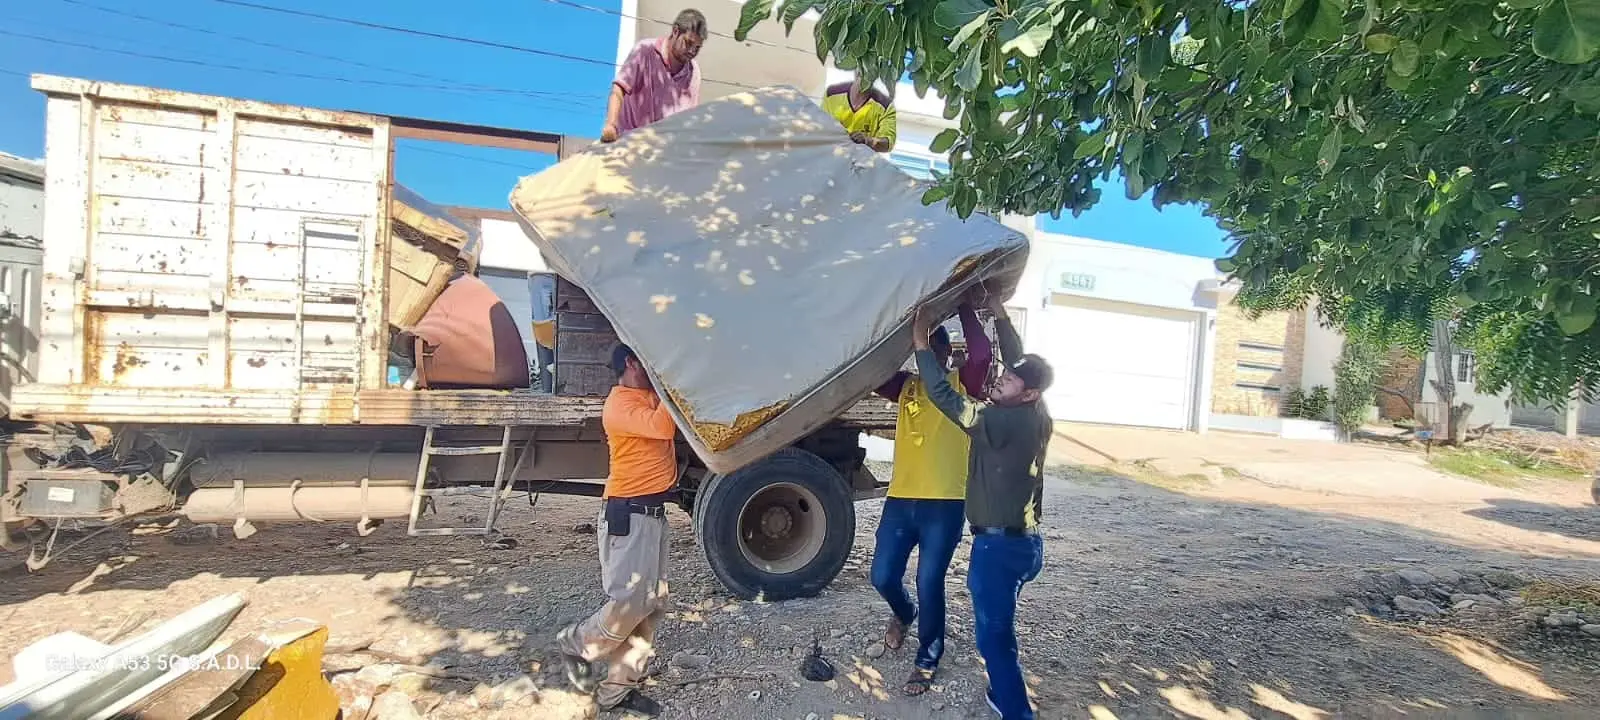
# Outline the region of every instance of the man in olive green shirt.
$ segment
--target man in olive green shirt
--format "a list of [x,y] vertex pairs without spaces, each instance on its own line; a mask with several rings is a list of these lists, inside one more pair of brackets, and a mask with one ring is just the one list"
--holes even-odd
[[1053,425],[1041,397],[1053,381],[1053,371],[1043,357],[1021,354],[1021,341],[998,298],[991,295],[988,306],[993,311],[1004,370],[988,385],[988,404],[961,394],[940,373],[939,359],[930,348],[925,332],[934,319],[919,309],[913,331],[917,363],[932,402],[971,437],[965,508],[974,538],[968,580],[975,616],[975,637],[989,677],[988,703],[1005,720],[1034,720],[1018,657],[1014,623],[1017,598],[1024,584],[1035,578],[1042,569],[1042,541],[1038,533],[1043,494],[1043,467]]

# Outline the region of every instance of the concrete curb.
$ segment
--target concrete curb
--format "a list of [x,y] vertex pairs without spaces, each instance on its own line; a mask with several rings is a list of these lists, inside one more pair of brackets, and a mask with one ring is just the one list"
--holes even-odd
[[1115,464],[1123,461],[1101,450],[1067,434],[1059,429],[1053,429],[1053,435],[1068,441],[1093,453],[1105,459],[1107,463]]

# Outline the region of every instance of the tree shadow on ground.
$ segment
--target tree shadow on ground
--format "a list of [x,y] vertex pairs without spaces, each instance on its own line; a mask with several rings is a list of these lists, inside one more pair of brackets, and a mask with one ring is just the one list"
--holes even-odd
[[[1047,488],[1045,571],[1022,594],[1017,623],[1022,654],[1043,717],[1337,717],[1446,716],[1593,717],[1600,709],[1600,642],[1546,634],[1502,608],[1421,621],[1367,612],[1370,595],[1391,592],[1393,570],[1412,567],[1469,575],[1499,572],[1578,578],[1600,577],[1596,559],[1544,559],[1468,546],[1404,525],[1346,515],[1189,496],[1102,471],[1068,469]],[[572,528],[592,518],[593,500],[545,497],[537,509],[509,508],[502,527],[519,545],[495,551],[470,538],[407,538],[395,527],[361,539],[342,526],[269,527],[252,539],[209,547],[176,546],[160,535],[114,530],[92,539],[39,573],[8,573],[0,590],[0,656],[60,629],[104,634],[144,611],[141,631],[218,593],[242,591],[251,603],[232,631],[244,633],[269,620],[303,615],[329,624],[334,648],[365,644],[369,651],[329,658],[330,667],[358,668],[385,662],[428,668],[409,685],[438,716],[583,717],[588,701],[567,689],[548,651],[554,632],[600,606],[601,598],[592,534]],[[960,551],[950,576],[950,641],[937,693],[906,699],[894,691],[910,664],[907,651],[876,655],[869,647],[882,627],[883,609],[866,576],[878,503],[861,503],[856,546],[844,574],[818,598],[776,603],[738,602],[716,584],[689,535],[688,518],[673,512],[673,607],[661,631],[652,692],[668,702],[668,717],[764,717],[792,710],[880,717],[957,717],[982,711],[982,670],[972,646],[970,601],[964,588],[967,551]],[[841,673],[833,687],[807,682],[798,676],[799,657],[817,636]],[[703,669],[686,670],[666,661],[682,649],[706,657]]]
[[1494,498],[1486,501],[1489,507],[1470,510],[1465,514],[1535,532],[1550,533],[1576,539],[1600,542],[1600,508],[1589,506],[1576,507],[1542,503],[1510,498]]

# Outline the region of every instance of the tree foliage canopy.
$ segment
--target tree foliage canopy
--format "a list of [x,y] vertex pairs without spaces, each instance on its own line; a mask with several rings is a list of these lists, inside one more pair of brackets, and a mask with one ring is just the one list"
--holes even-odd
[[[1600,187],[1593,168],[1600,146],[1600,0],[789,0],[777,12],[788,23],[815,8],[818,56],[892,85],[907,71],[919,94],[936,90],[960,128],[939,134],[931,149],[950,153],[952,171],[924,199],[945,200],[963,217],[976,209],[1027,214],[1083,211],[1098,201],[1104,181],[1120,174],[1131,198],[1152,191],[1154,204],[1199,202],[1238,242],[1233,255],[1218,264],[1243,282],[1242,302],[1254,308],[1298,306],[1315,297],[1334,322],[1425,342],[1431,317],[1458,317],[1460,343],[1479,351],[1480,390],[1512,389],[1522,399],[1560,400],[1579,382],[1589,393],[1600,384],[1600,284]],[[740,33],[773,14],[773,0],[753,0],[746,5]]]

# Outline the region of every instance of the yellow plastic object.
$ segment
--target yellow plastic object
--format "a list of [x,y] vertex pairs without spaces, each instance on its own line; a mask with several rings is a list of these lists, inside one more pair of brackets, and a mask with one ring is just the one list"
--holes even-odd
[[551,349],[556,348],[556,325],[554,320],[539,321],[535,320],[532,324],[534,337],[539,345]]
[[261,666],[237,691],[238,701],[217,716],[218,720],[330,720],[339,716],[340,706],[337,694],[322,672],[323,655],[329,633],[325,626],[301,623],[265,631],[263,635],[279,647],[267,654]]

